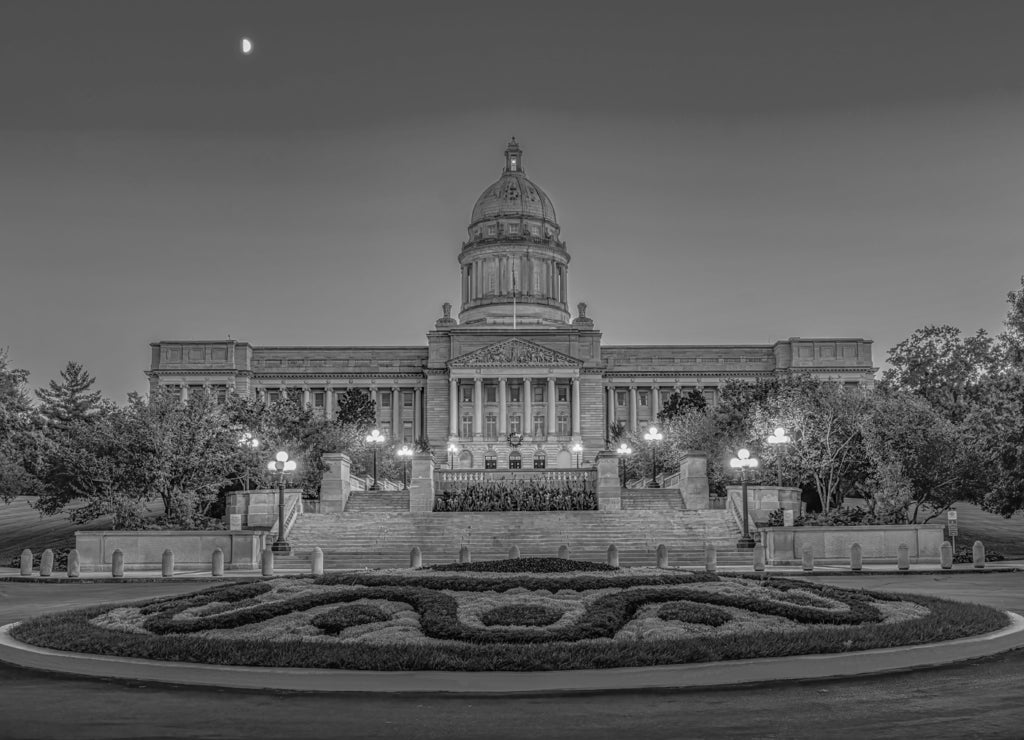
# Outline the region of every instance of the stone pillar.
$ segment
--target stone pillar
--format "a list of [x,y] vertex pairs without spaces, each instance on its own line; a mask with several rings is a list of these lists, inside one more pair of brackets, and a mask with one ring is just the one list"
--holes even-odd
[[189,395],[189,391],[187,383],[183,379],[183,383],[180,389],[180,401],[185,404],[188,400]]
[[532,414],[532,386],[530,377],[523,377],[524,386],[523,391],[523,403],[524,415],[523,428],[522,432],[524,436],[532,436],[533,429]]
[[575,376],[572,380],[572,387],[571,404],[572,408],[571,417],[571,433],[574,438],[578,438],[581,434],[580,393],[580,378]]
[[629,388],[629,431],[634,432],[638,429],[637,410],[637,391],[636,386],[631,385]]
[[424,435],[422,427],[422,388],[417,386],[414,390],[414,417],[413,430],[414,442],[422,439]]
[[392,439],[397,442],[401,439],[401,413],[402,407],[399,400],[400,390],[398,387],[392,387],[391,392],[392,396],[391,400],[392,406],[391,433]]
[[604,511],[616,511],[621,510],[621,487],[618,469],[619,462],[618,457],[614,452],[602,451],[596,455],[597,479],[597,487],[598,509]]
[[303,406],[308,406],[310,403],[310,388],[307,386],[302,386],[302,402]]
[[504,377],[499,378],[498,395],[499,406],[498,409],[498,435],[500,439],[508,434],[507,425],[507,379]]
[[556,433],[557,428],[556,423],[555,385],[555,380],[554,376],[548,376],[547,381],[547,433],[548,437],[553,437]]
[[661,410],[660,401],[660,387],[657,385],[652,385],[651,390],[651,416],[650,423],[653,425],[658,423],[657,418],[657,412]]
[[708,509],[710,505],[710,498],[707,471],[707,454],[701,451],[687,450],[683,454],[680,464],[680,490],[683,500],[685,509]]
[[429,512],[433,511],[434,491],[434,460],[431,453],[415,452],[412,458],[411,469],[411,475],[409,483],[409,504],[411,512]]
[[482,378],[478,376],[474,380],[474,403],[473,432],[474,438],[478,438],[482,436],[483,409],[482,396]]
[[449,435],[452,437],[458,437],[458,382],[456,378],[452,377],[449,383],[449,391],[450,395],[449,404]]
[[330,383],[326,383],[324,391],[324,417],[330,420],[334,418],[336,403],[334,396],[335,391],[333,387]]
[[616,410],[615,405],[615,386],[608,386],[607,391],[607,398],[606,421],[607,426],[605,436],[609,436],[609,430],[616,420],[615,413]]
[[323,454],[322,460],[330,469],[324,473],[321,485],[320,502],[320,513],[339,513],[344,512],[351,489],[350,474],[351,459],[344,453],[335,452]]

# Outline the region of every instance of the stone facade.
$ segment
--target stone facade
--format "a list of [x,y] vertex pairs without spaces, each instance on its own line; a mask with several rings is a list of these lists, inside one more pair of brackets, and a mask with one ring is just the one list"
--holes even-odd
[[[321,347],[257,347],[236,340],[153,342],[149,375],[151,387],[170,386],[186,397],[193,392],[264,394],[272,398],[284,390],[300,392],[304,401],[320,409],[334,407],[341,392],[357,389],[369,393],[377,405],[377,424],[388,437],[429,443],[439,464],[461,468],[568,468],[577,465],[576,445],[582,446],[579,463],[593,466],[597,452],[606,449],[609,425],[619,422],[634,430],[651,423],[670,394],[698,389],[714,404],[719,386],[731,379],[753,380],[777,373],[804,372],[846,384],[871,384],[874,374],[871,340],[859,338],[794,338],[765,345],[602,345],[602,336],[581,302],[573,320],[568,309],[569,254],[548,195],[524,176],[522,148],[513,140],[506,149],[504,171],[478,198],[460,255],[462,305],[456,320],[448,303],[427,336],[427,346]],[[451,443],[460,451],[450,456]]]

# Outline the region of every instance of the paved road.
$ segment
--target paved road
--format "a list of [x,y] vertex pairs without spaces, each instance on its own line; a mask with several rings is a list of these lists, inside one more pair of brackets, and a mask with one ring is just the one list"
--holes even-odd
[[[1024,738],[1024,650],[973,664],[863,679],[720,690],[523,698],[330,696],[200,689],[80,679],[24,670],[0,664],[0,738],[504,738],[671,738],[704,737],[771,738],[943,738],[947,737]],[[947,576],[838,577],[826,580],[837,585],[925,593],[974,601],[1024,612],[1024,573]],[[198,587],[194,584],[80,584],[64,586],[0,583],[0,623],[78,604],[183,592]]]

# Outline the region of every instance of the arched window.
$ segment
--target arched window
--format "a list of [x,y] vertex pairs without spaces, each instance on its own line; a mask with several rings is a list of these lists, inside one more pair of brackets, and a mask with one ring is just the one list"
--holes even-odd
[[459,456],[459,468],[470,469],[473,467],[473,457],[471,452],[467,450],[463,450]]
[[509,469],[515,470],[517,469],[521,469],[522,465],[522,455],[517,451],[513,451],[509,457]]
[[557,456],[556,467],[564,469],[573,467],[572,456],[568,450],[562,449]]
[[538,450],[535,454],[533,460],[533,469],[542,469],[546,468],[546,456],[544,452]]
[[491,470],[497,468],[497,454],[492,450],[490,450],[485,453],[485,469]]

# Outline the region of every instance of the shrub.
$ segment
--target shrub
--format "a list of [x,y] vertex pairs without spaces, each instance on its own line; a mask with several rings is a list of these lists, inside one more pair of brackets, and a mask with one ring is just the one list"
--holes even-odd
[[481,622],[488,626],[518,626],[537,627],[551,625],[558,621],[564,614],[562,610],[538,604],[510,604],[497,607],[481,615]]
[[[959,564],[966,564],[973,563],[973,546],[958,545],[953,555],[953,562]],[[986,548],[985,553],[985,562],[995,562],[1005,560],[1005,556],[1000,552]]]
[[614,571],[618,569],[603,563],[555,558],[518,558],[501,560],[464,563],[453,563],[440,565],[428,566],[427,569],[436,571],[471,572],[528,573],[552,573],[586,571]]
[[434,511],[443,512],[533,511],[559,511],[594,510],[598,509],[596,495],[587,481],[574,482],[550,480],[507,481],[474,482],[465,484],[449,483],[453,488],[441,492],[434,500]]
[[657,610],[658,617],[664,620],[672,620],[718,627],[732,620],[732,615],[722,609],[698,603],[683,601],[665,603]]
[[[902,524],[906,521],[898,521],[890,517],[880,516],[860,507],[842,507],[826,513],[812,513],[797,517],[794,521],[794,526],[851,526],[897,524]],[[769,514],[769,522],[771,526],[782,526],[782,508]]]
[[349,627],[376,622],[387,621],[389,617],[383,610],[376,606],[364,604],[353,604],[339,607],[317,616],[311,621],[312,625],[322,630],[328,635],[336,635]]

